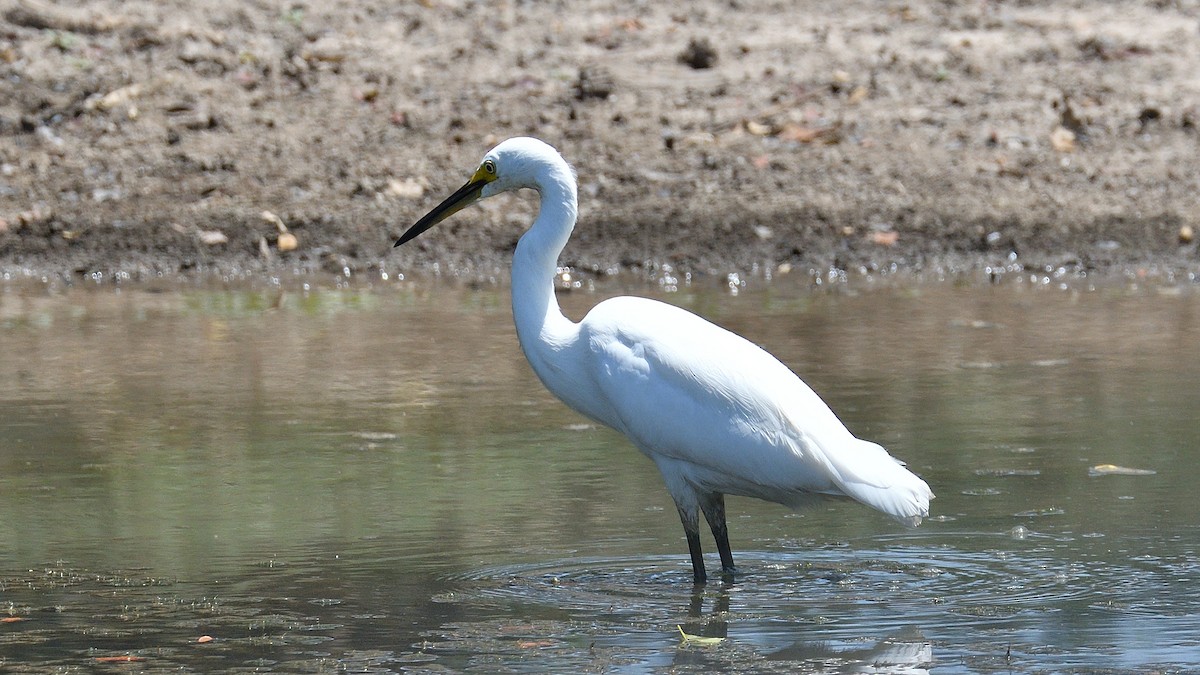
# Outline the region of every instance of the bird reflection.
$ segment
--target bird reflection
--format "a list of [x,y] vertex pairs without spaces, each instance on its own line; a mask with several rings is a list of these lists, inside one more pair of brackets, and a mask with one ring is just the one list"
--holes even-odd
[[[687,615],[689,620],[681,626],[685,633],[706,638],[728,638],[728,617],[730,605],[729,590],[733,583],[726,581],[717,593],[705,592],[705,586],[696,586],[691,593]],[[703,650],[679,649],[675,654],[674,665],[682,666],[711,665],[710,655]],[[704,611],[704,604],[706,597],[714,597],[711,612],[706,615]]]
[[[928,673],[934,661],[931,642],[915,627],[909,627],[888,635],[871,646],[840,648],[827,641],[817,640],[801,640],[787,647],[762,655],[766,661],[776,663],[819,664],[822,672],[919,675]],[[690,635],[706,638],[729,638],[730,590],[734,584],[726,582],[716,594],[699,586],[690,596],[687,614],[688,620],[681,628]],[[678,649],[673,662],[678,666],[712,665],[714,655],[711,649]],[[706,600],[711,602],[711,609],[705,611]]]
[[734,584],[725,582],[715,596],[710,616],[706,618],[703,611],[705,597],[712,593],[705,593],[703,587],[696,587],[691,594],[688,612],[689,621],[683,627],[686,633],[703,637],[728,638],[728,624],[727,617],[730,605],[729,589]]

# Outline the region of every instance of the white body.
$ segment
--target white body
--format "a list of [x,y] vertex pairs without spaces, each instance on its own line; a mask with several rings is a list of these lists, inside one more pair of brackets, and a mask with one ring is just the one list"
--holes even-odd
[[577,325],[562,315],[552,289],[558,258],[575,224],[576,202],[575,179],[569,167],[551,147],[532,139],[509,139],[487,155],[499,161],[502,175],[482,190],[484,196],[521,186],[539,190],[542,202],[537,220],[519,241],[513,263],[513,312],[520,344],[536,374],[551,392],[582,414],[622,432],[657,465],[677,506],[694,512],[699,494],[710,492],[751,496],[795,507],[814,495],[848,496],[915,526],[926,515],[932,494],[927,484],[876,444],[855,438],[821,399],[787,367],[758,346],[683,309],[645,298],[620,297],[601,302]]
[[846,495],[915,525],[928,510],[929,488],[877,445],[855,438],[822,400],[781,362],[752,343],[685,310],[646,298],[620,297],[601,303],[579,324],[578,351],[585,356],[574,360],[586,367],[570,373],[583,381],[569,383],[558,371],[534,368],[548,388],[575,409],[625,434],[658,465],[674,498],[684,505],[694,490],[761,498],[795,507],[814,495]]

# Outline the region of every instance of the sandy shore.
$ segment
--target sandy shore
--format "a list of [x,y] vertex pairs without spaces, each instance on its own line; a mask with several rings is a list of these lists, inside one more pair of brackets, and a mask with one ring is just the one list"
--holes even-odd
[[12,278],[262,275],[298,270],[460,273],[466,277],[505,275],[508,257],[532,212],[531,199],[498,199],[465,212],[400,252],[390,249],[395,236],[467,177],[486,150],[508,135],[536,135],[558,147],[580,173],[581,222],[562,260],[582,273],[674,271],[704,275],[792,270],[926,270],[937,268],[1140,273],[1186,279],[1200,270],[1195,232],[1200,226],[1200,6],[1197,2],[723,3],[573,3],[569,14],[556,3],[357,2],[289,3],[8,0],[0,13],[0,271]]

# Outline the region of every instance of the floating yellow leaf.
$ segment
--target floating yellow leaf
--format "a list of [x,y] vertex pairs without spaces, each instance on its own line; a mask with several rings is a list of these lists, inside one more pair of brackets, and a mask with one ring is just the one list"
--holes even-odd
[[677,625],[681,638],[683,644],[695,644],[701,646],[711,646],[718,645],[726,639],[722,637],[706,637],[689,634],[684,631],[681,626]]

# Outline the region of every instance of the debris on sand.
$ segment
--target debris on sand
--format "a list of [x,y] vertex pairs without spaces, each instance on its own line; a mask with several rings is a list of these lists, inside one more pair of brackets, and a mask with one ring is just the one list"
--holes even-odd
[[694,69],[712,69],[718,61],[718,54],[715,48],[707,38],[692,38],[687,46],[678,56],[678,61]]

